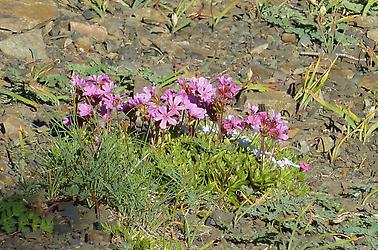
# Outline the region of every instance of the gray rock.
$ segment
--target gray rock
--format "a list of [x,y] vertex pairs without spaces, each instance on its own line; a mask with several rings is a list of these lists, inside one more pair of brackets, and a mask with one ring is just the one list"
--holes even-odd
[[155,64],[150,67],[150,68],[157,76],[161,76],[165,77],[170,75],[173,74],[173,69],[171,64],[169,63],[165,63],[161,64]]
[[122,19],[115,17],[106,17],[101,24],[105,27],[109,35],[115,36],[117,37],[121,37],[122,35],[123,23]]
[[56,5],[53,0],[16,0],[18,1],[10,0],[1,0],[0,17],[0,29],[10,30],[14,32],[19,32],[31,29],[42,23],[47,22],[58,17],[59,13]]
[[232,225],[233,221],[234,215],[233,213],[227,212],[217,209],[215,209],[211,215],[206,221],[205,224],[209,226],[217,226],[215,225],[221,226],[224,224],[228,225]]
[[58,234],[59,235],[67,234],[72,232],[72,230],[69,224],[65,223],[63,224],[54,224],[54,233]]
[[291,115],[295,113],[296,109],[296,104],[292,97],[286,94],[279,92],[267,92],[263,93],[251,92],[243,92],[237,102],[236,106],[242,110],[246,110],[249,104],[258,106],[259,105],[264,105],[267,110],[272,109],[280,112],[283,111],[287,111]]
[[7,39],[0,42],[0,50],[6,55],[30,62],[34,59],[39,60],[45,60],[49,58],[46,52],[45,45],[43,39],[41,30],[37,29],[24,33],[11,36]]

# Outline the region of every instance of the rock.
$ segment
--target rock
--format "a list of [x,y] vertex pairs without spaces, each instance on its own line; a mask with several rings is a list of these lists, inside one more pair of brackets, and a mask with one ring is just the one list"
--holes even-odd
[[3,173],[7,171],[8,167],[7,163],[3,160],[1,158],[0,160],[0,172]]
[[155,25],[164,24],[167,22],[167,18],[160,12],[155,9],[151,8],[141,8],[137,10],[136,10],[134,14],[138,20],[148,24],[153,24]]
[[59,234],[57,235],[61,235],[68,234],[72,232],[72,230],[69,224],[65,223],[61,224],[54,224],[54,233]]
[[362,16],[358,15],[350,20],[350,21],[355,23],[358,27],[365,28],[378,28],[378,16]]
[[153,64],[150,68],[155,75],[159,77],[165,77],[169,76],[173,74],[173,68],[172,64],[168,63],[163,63],[161,64]]
[[260,54],[265,50],[268,48],[269,44],[270,43],[266,43],[262,44],[253,48],[250,52],[252,54]]
[[88,24],[79,22],[71,21],[70,24],[70,29],[72,32],[76,32],[82,35],[93,39],[97,41],[104,41],[108,38],[108,34],[106,28],[97,24]]
[[109,245],[110,241],[110,235],[107,233],[103,231],[95,230],[89,230],[88,234],[86,236],[86,241],[92,244],[103,246],[105,246]]
[[377,28],[375,29],[374,29],[367,31],[367,37],[372,40],[376,42],[377,45],[378,43],[378,28]]
[[82,15],[86,20],[90,20],[96,17],[97,15],[95,11],[89,9],[85,10],[82,14]]
[[368,90],[372,90],[378,88],[378,72],[372,72],[370,73],[369,73],[361,79],[358,81],[357,86]]
[[295,34],[287,33],[283,33],[281,37],[282,41],[286,43],[293,43],[293,44],[297,42],[297,38]]
[[10,187],[15,185],[16,183],[16,181],[11,177],[2,173],[0,173],[0,181],[1,187],[3,186],[8,187],[8,186]]
[[286,94],[279,92],[267,92],[263,93],[253,92],[243,92],[237,102],[236,106],[243,110],[246,110],[248,103],[254,105],[264,105],[267,110],[272,109],[280,112],[283,111],[287,111],[291,115],[295,113],[296,109],[296,104],[292,97]]
[[122,36],[123,22],[120,18],[114,17],[106,17],[101,24],[105,27],[109,35],[120,37]]
[[30,62],[34,59],[40,60],[44,60],[48,59],[45,47],[45,43],[44,43],[41,30],[37,29],[24,33],[11,36],[7,39],[0,41],[0,50],[6,55]]
[[273,75],[273,70],[259,63],[253,63],[249,65],[249,67],[251,70],[253,74],[253,78],[254,76],[257,80],[262,81],[271,78]]
[[322,135],[317,138],[316,139],[316,143],[315,148],[317,152],[323,153],[327,153],[331,151],[331,149],[333,149],[335,145],[335,142],[333,138],[332,140],[332,137],[326,135]]
[[134,87],[133,91],[134,95],[136,93],[141,93],[143,92],[143,88],[146,87],[151,87],[151,83],[145,79],[141,77],[136,77],[132,78],[132,79],[134,83]]
[[76,225],[80,223],[80,216],[78,210],[73,204],[74,203],[69,203],[71,204],[67,205],[61,214],[61,215],[65,217],[71,221],[74,223],[72,224],[76,224]]
[[0,134],[1,135],[11,140],[17,140],[19,136],[19,131],[22,131],[24,137],[30,134],[30,129],[26,127],[24,121],[17,117],[12,115],[6,115],[1,117],[0,118],[0,127],[3,128]]
[[187,50],[180,46],[181,45],[170,40],[167,39],[169,39],[168,37],[164,37],[164,39],[162,35],[160,36],[153,36],[155,37],[151,38],[151,42],[162,51],[168,54],[169,58],[170,57],[182,58],[185,57],[185,50]]
[[82,52],[86,52],[90,51],[92,47],[92,43],[90,39],[87,37],[80,37],[74,41],[74,44],[77,49]]
[[[182,43],[178,43],[184,50],[187,54],[191,54],[191,57],[194,57],[202,60],[210,57],[214,57],[215,53],[216,53],[215,50],[213,50],[194,44],[190,44],[186,42],[180,42]],[[180,58],[181,58],[185,55],[183,54],[178,55],[177,53],[173,56]]]
[[222,226],[223,224],[230,225],[228,226],[232,225],[234,216],[234,214],[229,212],[225,212],[221,210],[217,209],[215,209],[212,213],[210,217],[206,220],[205,224],[208,226],[217,226],[215,225]]
[[59,13],[56,5],[53,0],[16,0],[18,1],[10,0],[1,0],[0,17],[0,29],[10,30],[13,32],[20,32],[25,30],[29,30],[41,24],[49,21],[58,17]]

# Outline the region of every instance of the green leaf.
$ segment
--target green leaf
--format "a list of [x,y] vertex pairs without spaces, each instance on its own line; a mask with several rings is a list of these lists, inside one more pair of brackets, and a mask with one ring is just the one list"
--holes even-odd
[[40,105],[39,104],[18,94],[15,93],[4,88],[0,87],[0,94],[9,96],[10,97],[16,100],[24,103],[25,104],[33,107],[36,108]]

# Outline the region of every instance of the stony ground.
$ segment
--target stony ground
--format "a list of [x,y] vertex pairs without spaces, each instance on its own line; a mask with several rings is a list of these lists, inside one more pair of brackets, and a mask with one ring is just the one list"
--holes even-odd
[[[10,76],[10,70],[16,69],[27,78],[26,84],[32,84],[38,68],[50,62],[53,66],[52,73],[65,73],[67,63],[87,63],[91,62],[134,70],[150,68],[155,76],[168,76],[185,68],[193,74],[210,76],[228,74],[238,79],[246,79],[249,72],[253,72],[252,78],[257,82],[278,90],[274,92],[244,94],[235,106],[239,109],[248,101],[286,112],[290,122],[291,145],[310,157],[312,165],[308,180],[313,190],[332,194],[340,198],[347,211],[356,212],[368,211],[378,214],[378,200],[376,196],[363,204],[361,196],[351,195],[357,191],[364,192],[363,186],[377,187],[378,177],[378,134],[372,135],[365,144],[357,139],[350,139],[342,146],[338,160],[331,165],[328,154],[343,137],[342,133],[346,128],[344,120],[314,102],[303,112],[296,113],[296,104],[291,95],[295,89],[299,88],[308,67],[314,61],[319,50],[313,45],[304,46],[299,38],[276,27],[271,27],[256,15],[256,5],[251,1],[242,1],[233,9],[212,29],[208,10],[199,4],[192,6],[188,13],[192,13],[192,24],[173,34],[167,29],[168,21],[159,9],[149,8],[132,9],[121,1],[111,1],[111,7],[103,19],[77,0],[14,1],[2,0],[0,12],[0,87],[10,88],[15,81]],[[19,130],[21,126],[28,147],[36,148],[46,142],[45,135],[48,131],[48,121],[52,116],[62,117],[66,109],[65,105],[44,105],[34,108],[12,101],[7,95],[0,95],[0,192],[4,194],[18,186]],[[346,105],[362,118],[364,113],[377,103],[377,96],[371,91],[378,87],[378,73],[373,70],[360,46],[340,46],[336,52],[340,55],[323,90],[324,99]],[[94,212],[68,201],[59,204],[56,210],[57,217],[74,219],[73,226],[63,222],[56,226],[54,236],[50,239],[41,238],[39,234],[0,236],[1,249],[67,249],[72,248],[91,249],[111,247],[109,236],[93,228]],[[350,22],[350,31],[372,48],[377,42],[378,17],[357,17]],[[142,77],[133,77],[136,90],[149,83]],[[321,72],[325,70],[335,55],[329,54],[322,59]],[[218,3],[215,11],[220,11],[223,5]]]

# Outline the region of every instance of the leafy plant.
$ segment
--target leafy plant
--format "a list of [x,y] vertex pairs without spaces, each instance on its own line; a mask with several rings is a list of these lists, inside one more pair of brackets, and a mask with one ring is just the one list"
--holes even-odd
[[8,234],[18,232],[26,233],[31,231],[35,231],[39,229],[46,233],[53,233],[53,222],[50,220],[42,217],[34,212],[29,210],[21,199],[21,197],[15,196],[13,197],[5,198],[0,201],[0,229]]
[[91,9],[93,9],[101,18],[104,17],[107,9],[108,3],[109,5],[109,0],[83,0],[83,3]]
[[175,33],[186,27],[190,24],[192,20],[189,18],[185,16],[187,11],[194,3],[198,1],[199,0],[180,0],[176,7],[171,11],[169,20],[168,29],[172,32],[170,33]]
[[[248,197],[253,194],[264,193],[275,188],[301,192],[307,189],[301,183],[305,175],[295,168],[280,169],[270,164],[266,164],[265,168],[261,169],[256,157],[245,149],[233,144],[226,142],[222,144],[215,143],[203,136],[197,138],[188,138],[182,137],[169,144],[164,144],[155,150],[152,155],[157,168],[161,170],[161,174],[164,178],[165,186],[169,188],[169,192],[180,194],[185,190],[186,195],[191,190],[209,190],[215,195],[222,197],[227,203],[237,207],[241,203]],[[249,189],[254,191],[250,194],[244,190]]]
[[345,34],[347,30],[346,17],[337,18],[337,9],[341,7],[335,2],[330,1],[329,4],[319,4],[315,6],[309,6],[309,10],[302,10],[288,6],[285,1],[279,5],[274,5],[270,3],[266,3],[260,8],[262,17],[269,23],[279,26],[285,30],[285,32],[292,33],[298,35],[302,40],[307,42],[311,41],[320,43],[326,52],[332,53],[339,44],[355,44],[357,40],[353,37]]
[[321,96],[321,90],[327,80],[331,70],[337,59],[338,58],[334,59],[330,65],[321,76],[322,77],[317,77],[321,60],[320,56],[315,65],[313,63],[309,66],[304,78],[303,85],[296,94],[294,98],[299,104],[299,110],[304,110],[313,99],[313,95]]
[[[5,80],[11,84],[10,88],[8,89],[0,87],[0,93],[22,102],[35,108],[37,108],[40,103],[51,103],[59,106],[60,100],[68,100],[69,98],[66,91],[68,91],[66,87],[68,81],[67,77],[55,75],[55,82],[53,82],[53,76],[47,73],[54,68],[54,63],[50,63],[38,68],[34,65],[28,73],[24,73],[15,68],[10,68]],[[55,88],[58,81],[60,88]]]
[[367,2],[362,12],[362,16],[367,16],[367,15],[369,11],[373,5],[378,3],[378,1],[376,0],[367,0]]
[[[377,219],[371,214],[367,214],[356,216],[349,212],[345,212],[336,198],[326,194],[320,193],[308,193],[303,196],[294,196],[282,191],[277,190],[269,196],[265,196],[260,199],[256,199],[255,203],[251,205],[243,205],[237,211],[236,216],[238,219],[233,227],[223,224],[222,227],[224,228],[227,238],[239,242],[249,242],[255,245],[262,243],[269,244],[272,246],[283,246],[288,249],[296,249],[300,250],[309,249],[326,249],[340,247],[347,249],[356,247],[353,243],[359,240],[359,247],[368,247],[376,246],[376,241],[374,235],[377,231]],[[242,233],[238,230],[239,222],[244,219],[263,225],[262,228],[251,226],[248,232]],[[366,229],[362,229],[363,225]]]

